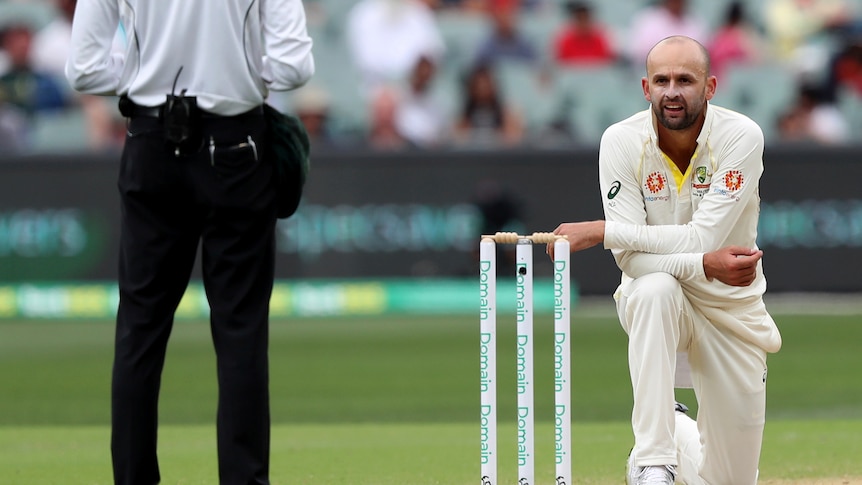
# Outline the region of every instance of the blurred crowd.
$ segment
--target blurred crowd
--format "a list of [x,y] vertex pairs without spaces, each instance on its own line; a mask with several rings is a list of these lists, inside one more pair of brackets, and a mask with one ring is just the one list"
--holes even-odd
[[[702,42],[712,53],[712,71],[718,78],[717,103],[744,112],[761,124],[769,142],[838,144],[856,143],[862,126],[862,9],[859,0],[664,0],[637,2],[614,0],[305,0],[310,35],[314,38],[317,73],[309,85],[292,93],[273,93],[269,102],[302,118],[316,148],[396,150],[438,148],[554,147],[596,143],[605,126],[647,106],[639,87],[648,47],[668,35],[685,34]],[[117,112],[115,99],[79,95],[70,90],[62,74],[76,0],[0,0],[0,150],[5,153],[76,149],[115,150],[121,146],[125,127]]]
[[53,149],[60,151],[70,148],[98,150],[113,150],[121,146],[126,125],[116,109],[115,99],[84,95],[74,92],[65,80],[64,70],[76,0],[11,1],[0,0],[0,154],[29,153]]

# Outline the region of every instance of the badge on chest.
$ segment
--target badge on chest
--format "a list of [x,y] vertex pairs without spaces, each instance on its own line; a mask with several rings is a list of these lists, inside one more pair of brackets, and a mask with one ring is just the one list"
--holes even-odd
[[708,192],[711,184],[712,173],[709,172],[706,166],[699,166],[695,168],[691,181],[692,193],[693,197],[702,198]]

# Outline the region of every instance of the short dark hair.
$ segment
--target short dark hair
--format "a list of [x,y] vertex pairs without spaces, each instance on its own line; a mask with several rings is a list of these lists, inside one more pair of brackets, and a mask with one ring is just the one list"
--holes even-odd
[[569,15],[575,15],[581,13],[589,13],[593,10],[590,4],[582,0],[568,0],[565,4],[565,8]]

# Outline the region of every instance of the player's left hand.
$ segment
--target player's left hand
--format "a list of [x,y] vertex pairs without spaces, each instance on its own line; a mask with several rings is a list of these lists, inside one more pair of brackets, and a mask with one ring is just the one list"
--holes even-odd
[[727,285],[744,287],[754,282],[757,276],[758,263],[763,255],[763,251],[739,246],[730,246],[706,253],[703,256],[704,275],[711,281],[716,279]]
[[[569,243],[570,251],[574,252],[590,248],[603,242],[604,238],[605,224],[603,220],[593,221],[562,223],[553,231],[553,234],[566,236]],[[549,243],[546,247],[546,252],[553,260],[554,254],[554,243]]]

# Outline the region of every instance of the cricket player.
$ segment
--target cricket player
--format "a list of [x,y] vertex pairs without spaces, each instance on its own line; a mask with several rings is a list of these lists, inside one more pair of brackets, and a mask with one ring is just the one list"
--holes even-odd
[[[635,443],[629,458],[627,478],[628,484],[749,485],[756,483],[765,417],[767,364],[766,355],[781,348],[781,336],[762,299],[766,285],[756,240],[759,211],[759,180],[763,171],[763,133],[755,122],[741,114],[710,104],[717,85],[706,49],[691,37],[673,36],[660,41],[649,53],[641,88],[651,107],[609,127],[601,139],[599,159],[601,192],[606,220],[560,224],[553,233],[568,236],[572,252],[602,243],[613,255],[622,272],[621,283],[614,295],[621,324],[629,336],[628,355],[633,395],[632,424]],[[696,422],[675,406],[674,387],[694,387],[699,405]]]

